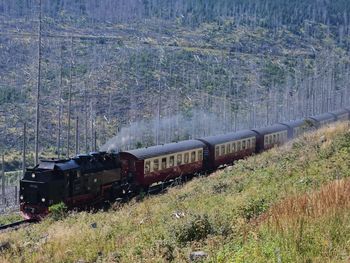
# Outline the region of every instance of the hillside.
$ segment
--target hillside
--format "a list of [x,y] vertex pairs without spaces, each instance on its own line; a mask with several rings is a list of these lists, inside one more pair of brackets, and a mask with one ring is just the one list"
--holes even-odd
[[[57,143],[60,130],[61,146],[59,150],[63,156],[67,153],[67,140],[70,136],[70,153],[74,151],[75,120],[79,117],[79,152],[88,152],[93,150],[95,131],[98,146],[102,146],[108,139],[117,134],[118,147],[133,148],[143,145],[151,145],[247,128],[257,127],[340,108],[349,104],[349,22],[349,5],[347,1],[289,1],[288,5],[282,0],[246,1],[160,1],[155,0],[135,1],[99,1],[89,0],[65,1],[61,0],[43,1],[42,12],[42,58],[40,116],[40,156],[51,156],[57,153]],[[2,151],[8,151],[7,161],[12,163],[6,170],[20,167],[20,155],[13,152],[21,148],[23,121],[28,123],[28,151],[33,152],[34,136],[35,94],[38,72],[38,33],[39,1],[5,0],[0,2],[0,60],[4,62],[0,66],[0,144]],[[68,104],[71,96],[71,117],[70,132],[68,136]],[[28,165],[33,164],[33,157],[29,156]]]
[[203,251],[208,256],[204,262],[344,262],[348,260],[350,249],[349,211],[350,165],[348,161],[350,152],[350,134],[348,122],[316,131],[293,141],[282,147],[239,161],[233,166],[217,172],[207,177],[198,178],[181,186],[168,189],[166,193],[156,196],[147,196],[140,202],[133,200],[126,205],[115,207],[113,211],[93,213],[74,213],[61,220],[48,219],[41,223],[32,227],[0,235],[0,241],[10,244],[0,254],[0,262],[188,262],[189,254],[194,251]]

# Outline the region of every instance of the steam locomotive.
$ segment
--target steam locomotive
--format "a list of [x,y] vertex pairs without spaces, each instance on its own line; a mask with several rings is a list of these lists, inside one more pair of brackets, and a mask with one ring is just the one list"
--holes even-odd
[[231,164],[236,160],[244,158],[250,155],[264,151],[298,136],[305,132],[336,121],[350,121],[350,109],[344,109],[334,112],[326,113],[300,120],[286,123],[281,123],[268,127],[191,140],[183,141],[116,153],[99,152],[86,155],[81,155],[65,160],[43,160],[35,167],[27,170],[20,182],[20,210],[26,219],[40,219],[46,216],[51,205],[64,202],[68,208],[83,208],[109,200],[113,201],[130,193],[137,193],[147,190],[152,184],[173,180],[181,177],[213,171],[221,166]]

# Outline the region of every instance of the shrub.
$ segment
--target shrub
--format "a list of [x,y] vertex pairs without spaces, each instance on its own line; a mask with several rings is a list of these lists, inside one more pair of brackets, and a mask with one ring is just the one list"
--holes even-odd
[[67,215],[67,210],[68,210],[66,205],[62,202],[59,203],[51,206],[49,208],[50,217],[54,220],[57,221],[62,219],[66,217]]
[[258,216],[267,210],[268,206],[268,205],[265,199],[263,198],[260,198],[256,199],[251,199],[248,203],[247,205],[242,208],[241,216],[245,218],[246,220],[250,220],[257,217]]
[[187,243],[187,242],[198,241],[206,238],[209,234],[213,234],[214,230],[210,221],[207,215],[195,215],[185,224],[181,226],[177,229],[175,233],[177,242],[183,245]]
[[174,254],[175,246],[172,242],[166,240],[162,240],[158,242],[157,247],[157,251],[162,257],[166,262],[172,262],[176,259],[175,258]]

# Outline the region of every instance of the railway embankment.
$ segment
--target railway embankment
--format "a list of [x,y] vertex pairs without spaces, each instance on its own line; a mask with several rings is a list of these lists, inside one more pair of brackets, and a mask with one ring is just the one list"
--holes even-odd
[[350,252],[350,208],[350,130],[347,122],[321,129],[301,137],[281,147],[238,161],[235,165],[216,172],[206,177],[199,177],[181,186],[170,188],[163,194],[135,199],[123,205],[115,206],[108,212],[87,213],[72,213],[65,217],[48,218],[39,224],[0,235],[0,242],[4,244],[0,258],[0,262],[185,262],[193,261],[216,262],[303,262],[348,261]]

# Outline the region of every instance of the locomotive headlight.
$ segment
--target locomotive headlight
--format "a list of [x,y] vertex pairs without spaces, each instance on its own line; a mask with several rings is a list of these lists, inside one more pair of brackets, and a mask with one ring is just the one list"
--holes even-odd
[[42,198],[41,201],[44,202],[47,200],[44,198]]
[[35,178],[36,175],[33,173],[32,174],[32,178]]
[[22,194],[20,197],[20,200],[23,200],[24,198]]

